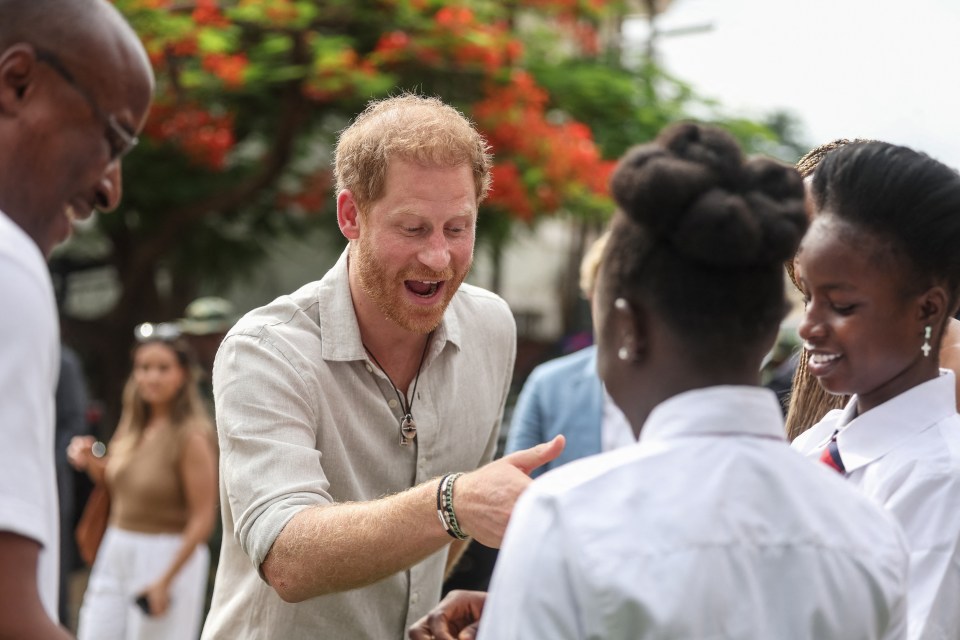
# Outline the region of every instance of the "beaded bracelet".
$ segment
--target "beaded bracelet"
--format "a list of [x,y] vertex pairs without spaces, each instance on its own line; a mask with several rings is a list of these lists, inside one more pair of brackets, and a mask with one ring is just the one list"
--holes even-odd
[[437,498],[437,510],[438,516],[445,531],[452,537],[463,541],[469,537],[459,527],[453,507],[453,484],[463,473],[451,473],[443,477],[438,485]]
[[453,474],[446,474],[440,481],[438,485],[436,500],[437,515],[445,531],[452,537],[456,538],[456,536],[451,530],[444,513],[444,505],[443,498],[445,491],[446,485]]
[[453,499],[454,483],[464,473],[456,473],[451,475],[445,489],[444,500],[444,512],[450,528],[450,533],[459,540],[464,540],[469,537],[460,529],[455,513],[453,505]]

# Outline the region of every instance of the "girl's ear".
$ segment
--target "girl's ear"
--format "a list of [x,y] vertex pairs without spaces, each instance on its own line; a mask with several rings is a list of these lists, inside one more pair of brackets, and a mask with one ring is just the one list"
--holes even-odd
[[922,324],[938,326],[944,322],[950,310],[951,299],[943,285],[935,285],[921,295],[919,301],[919,310],[918,319]]

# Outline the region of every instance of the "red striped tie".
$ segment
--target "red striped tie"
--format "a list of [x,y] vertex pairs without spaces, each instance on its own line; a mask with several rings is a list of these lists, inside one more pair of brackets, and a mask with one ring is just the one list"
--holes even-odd
[[841,474],[845,474],[845,468],[841,458],[836,440],[839,430],[835,430],[829,442],[820,454],[820,461]]

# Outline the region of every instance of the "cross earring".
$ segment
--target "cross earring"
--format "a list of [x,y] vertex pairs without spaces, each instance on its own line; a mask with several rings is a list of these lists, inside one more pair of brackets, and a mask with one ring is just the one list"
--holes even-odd
[[932,329],[930,325],[927,325],[924,330],[924,337],[925,341],[920,350],[923,352],[924,357],[929,357],[930,352],[932,348],[929,342],[930,336],[931,338]]

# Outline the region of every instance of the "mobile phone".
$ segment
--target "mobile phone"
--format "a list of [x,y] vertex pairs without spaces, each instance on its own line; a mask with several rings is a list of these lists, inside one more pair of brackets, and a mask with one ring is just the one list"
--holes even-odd
[[149,603],[146,594],[142,594],[133,600],[137,606],[147,615],[151,615]]

